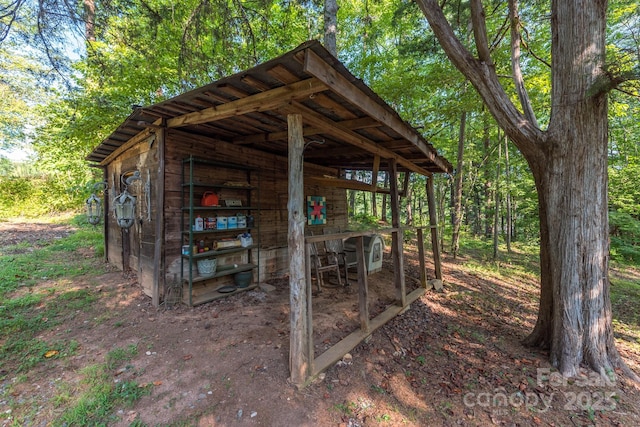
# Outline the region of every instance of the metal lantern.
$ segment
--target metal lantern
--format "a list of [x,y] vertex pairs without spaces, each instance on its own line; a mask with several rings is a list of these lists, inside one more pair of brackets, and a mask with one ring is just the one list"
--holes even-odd
[[86,206],[87,219],[90,224],[95,225],[99,224],[101,220],[102,212],[102,203],[100,199],[94,193],[87,199],[85,204]]
[[131,227],[135,221],[135,213],[136,197],[132,195],[125,189],[123,193],[116,197],[114,204],[115,214],[118,225],[122,228],[127,229]]

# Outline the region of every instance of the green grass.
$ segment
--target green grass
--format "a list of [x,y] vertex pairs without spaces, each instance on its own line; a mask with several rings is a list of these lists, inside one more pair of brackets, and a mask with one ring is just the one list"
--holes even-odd
[[113,378],[106,363],[86,367],[80,372],[84,377],[80,384],[81,392],[70,394],[68,389],[62,388],[56,398],[56,404],[66,407],[61,416],[51,424],[55,426],[68,426],[79,425],[106,426],[117,420],[113,410],[118,407],[130,407],[143,396],[150,394],[150,385],[141,385],[134,381],[125,381],[114,383]]
[[80,249],[88,248],[93,250],[95,257],[101,257],[104,253],[103,237],[99,230],[87,225],[86,226],[78,225],[77,231],[64,238],[51,241],[38,241],[35,246],[29,246],[23,243],[4,248],[0,254],[0,275],[3,279],[0,283],[0,300],[3,304],[8,294],[20,288],[33,286],[43,280],[52,280],[63,277],[70,278],[96,271],[95,258],[89,257],[73,256],[73,262],[69,262],[70,254]]
[[138,354],[138,350],[137,345],[131,343],[128,347],[124,348],[117,348],[111,351],[107,354],[106,359],[107,369],[114,370],[121,362],[130,360]]
[[[99,230],[87,225],[81,225],[82,219],[77,217],[67,222],[76,224],[77,231],[64,238],[49,241],[39,240],[31,245],[23,243],[7,248],[2,248],[0,255],[0,303],[0,336],[6,337],[0,347],[0,368],[4,368],[9,363],[13,363],[12,370],[24,373],[39,363],[47,363],[48,359],[43,355],[51,350],[58,351],[57,355],[51,359],[67,357],[73,354],[77,344],[61,341],[50,342],[37,337],[45,331],[51,330],[59,326],[67,316],[89,309],[97,297],[91,289],[74,289],[69,286],[72,278],[85,274],[100,274],[102,268],[96,268],[96,259],[103,250],[102,236]],[[88,249],[94,250],[94,257],[74,256],[75,251]],[[48,280],[47,288],[35,288],[44,280]]]

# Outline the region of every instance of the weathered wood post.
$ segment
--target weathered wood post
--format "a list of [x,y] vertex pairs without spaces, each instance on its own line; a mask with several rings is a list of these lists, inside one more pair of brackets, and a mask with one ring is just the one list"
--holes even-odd
[[429,217],[430,223],[431,233],[432,249],[434,258],[435,278],[442,280],[441,262],[437,228],[437,224],[434,189],[433,175],[427,176],[426,190],[428,202]]
[[396,290],[396,303],[402,307],[406,306],[406,294],[405,277],[403,261],[403,234],[400,228],[400,217],[399,198],[397,178],[397,164],[395,159],[389,159],[390,166],[389,168],[390,178],[389,176],[391,201],[392,227],[396,230],[392,232],[392,256],[394,267],[394,279]]
[[166,128],[163,127],[155,130],[158,161],[154,189],[156,193],[155,204],[155,237],[152,290],[152,303],[154,307],[158,307],[160,303],[160,289],[164,287],[165,282],[164,267],[165,240],[164,229],[164,204],[165,184],[164,180],[165,158],[165,142]]
[[290,261],[289,270],[290,300],[290,350],[289,359],[291,382],[297,385],[303,385],[310,374],[310,362],[313,355],[309,353],[308,345],[309,323],[307,301],[306,266],[304,232],[304,193],[303,170],[303,153],[304,145],[302,116],[298,114],[291,114],[287,115],[288,123],[288,252]]
[[359,306],[360,328],[363,333],[368,333],[370,329],[369,324],[368,287],[366,265],[363,240],[363,236],[358,236],[355,241],[357,265],[359,297]]
[[427,287],[426,267],[425,258],[424,243],[423,228],[418,226],[417,231],[417,235],[418,253],[420,272],[420,281],[421,287],[426,289]]

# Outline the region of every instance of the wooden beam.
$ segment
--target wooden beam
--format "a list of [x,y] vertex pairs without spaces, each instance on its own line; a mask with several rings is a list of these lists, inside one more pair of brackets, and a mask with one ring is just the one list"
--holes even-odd
[[325,177],[310,176],[305,178],[305,179],[308,184],[312,184],[329,187],[355,190],[376,192],[379,191],[384,191],[384,189],[380,188],[381,189],[375,188],[370,184],[359,181]]
[[431,234],[432,249],[434,258],[435,278],[442,280],[441,259],[437,228],[436,205],[435,201],[433,176],[428,176],[426,186],[427,186],[426,190],[428,202],[429,218]]
[[309,321],[306,270],[304,231],[304,224],[305,220],[304,209],[303,159],[304,142],[302,128],[302,116],[298,114],[292,114],[288,116],[289,140],[288,167],[289,171],[288,182],[288,240],[290,300],[290,348],[289,357],[290,379],[292,383],[300,386],[304,384],[311,371],[311,360],[314,354],[309,354]]
[[449,172],[449,168],[445,161],[437,156],[434,149],[409,125],[400,118],[390,107],[386,108],[376,102],[354,85],[311,50],[307,50],[305,56],[304,71],[324,82],[331,90],[378,121],[388,126],[409,141],[429,158],[432,162],[440,167],[443,172]]
[[[288,136],[287,131],[282,131],[280,132],[264,133],[246,136],[236,138],[231,142],[245,144],[267,142],[279,140],[285,140]],[[363,118],[340,121],[339,124],[351,130],[368,128],[380,126],[380,123],[368,117]],[[322,133],[322,129],[311,127],[305,127],[303,132],[305,136],[310,136]]]
[[159,307],[160,301],[160,292],[161,286],[164,290],[165,279],[164,270],[164,253],[166,246],[164,238],[164,222],[165,170],[165,149],[166,129],[162,128],[157,130],[156,135],[156,148],[158,159],[158,165],[156,173],[154,189],[156,193],[156,200],[155,228],[155,235],[154,258],[153,271],[152,294],[152,303],[154,307]]
[[[392,305],[370,321],[370,332],[363,332],[359,328],[320,355],[314,361],[314,368],[312,376],[309,380],[318,375],[341,359],[344,355],[355,347],[374,331],[405,310],[405,307],[400,307]],[[407,295],[407,304],[410,304],[424,295],[426,289],[418,288]]]
[[283,86],[243,98],[225,103],[217,106],[171,118],[167,122],[167,126],[171,128],[206,123],[252,112],[260,112],[274,109],[280,105],[290,102],[294,100],[303,98],[315,93],[327,90],[327,85],[314,78],[308,79]]
[[394,279],[396,290],[396,304],[402,307],[406,306],[406,290],[404,270],[403,259],[403,234],[402,230],[398,230],[400,226],[400,214],[398,186],[397,165],[394,159],[390,159],[390,165],[389,176],[391,195],[392,228],[397,229],[392,234],[392,259],[394,266]]
[[362,136],[351,130],[344,128],[338,123],[293,100],[289,105],[281,108],[288,113],[302,113],[305,121],[315,127],[321,128],[323,132],[332,135],[336,138],[365,150],[373,154],[389,159],[395,159],[399,164],[412,171],[424,175],[428,175],[431,173],[418,166],[414,163]]
[[153,137],[156,129],[145,129],[140,132],[134,136],[112,152],[100,162],[100,166],[105,166],[118,156],[127,150],[148,138]]

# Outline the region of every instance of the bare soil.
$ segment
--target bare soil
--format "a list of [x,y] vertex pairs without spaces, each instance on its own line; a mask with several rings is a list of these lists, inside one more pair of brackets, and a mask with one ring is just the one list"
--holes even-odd
[[[13,413],[7,413],[8,399],[0,400],[1,425],[14,425],[14,419],[28,420],[28,425],[46,426],[62,412],[58,399],[63,390],[79,390],[83,367],[104,362],[108,351],[135,345],[139,352],[125,367],[112,372],[114,382],[132,380],[150,387],[151,393],[137,401],[133,407],[116,408],[111,426],[130,426],[135,420],[145,425],[258,426],[480,426],[491,425],[518,426],[640,426],[640,395],[637,386],[620,376],[609,382],[585,370],[581,377],[568,380],[555,375],[544,352],[528,349],[519,344],[535,324],[537,293],[535,278],[522,276],[505,279],[484,276],[464,267],[466,258],[450,259],[445,256],[443,267],[445,286],[443,292],[429,291],[406,311],[385,325],[312,384],[300,391],[288,382],[289,294],[287,279],[270,280],[257,289],[192,308],[181,306],[154,308],[133,277],[114,270],[99,276],[78,277],[66,285],[70,289],[86,289],[99,298],[90,308],[65,314],[64,325],[48,331],[39,338],[46,341],[79,342],[79,348],[68,358],[45,359],[29,372],[19,375],[8,365],[0,375],[0,390],[10,390],[11,401],[20,403]],[[313,299],[315,352],[317,355],[358,327],[356,293],[354,284],[346,288],[328,287]],[[39,224],[0,224],[0,247],[31,240],[32,245],[72,233],[71,227]],[[393,302],[392,267],[386,253],[384,271],[370,276],[370,307],[374,315]],[[631,369],[640,374],[637,336],[619,335],[618,348]],[[408,288],[415,287],[418,270],[414,247],[405,247],[410,254],[406,267]],[[44,281],[29,292],[45,292],[56,284]]]

